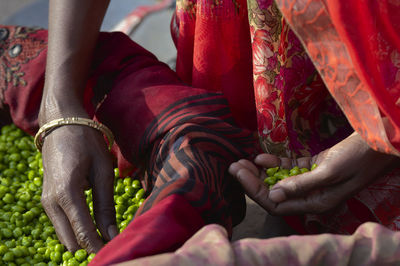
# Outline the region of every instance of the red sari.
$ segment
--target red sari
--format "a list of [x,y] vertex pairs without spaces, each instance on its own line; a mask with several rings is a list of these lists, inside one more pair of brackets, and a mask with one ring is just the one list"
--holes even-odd
[[[149,175],[146,179],[148,187],[155,189],[132,223],[97,255],[93,263],[102,265],[174,250],[205,223],[220,223],[230,230],[233,220],[239,222],[243,213],[243,195],[226,174],[227,165],[239,157],[250,158],[252,142],[249,132],[236,127],[228,111],[229,107],[237,124],[244,128],[255,129],[257,123],[261,146],[266,151],[285,156],[302,156],[315,154],[337,143],[352,131],[347,119],[373,148],[398,155],[399,145],[400,59],[398,2],[391,0],[340,3],[327,0],[290,1],[254,0],[225,0],[177,0],[177,11],[172,27],[178,50],[177,71],[179,78],[148,53],[119,35],[102,35],[88,88],[85,102],[89,113],[93,114],[115,132],[123,157],[133,163],[143,162]],[[43,82],[44,56],[46,33],[13,27],[14,42],[1,42],[1,87],[5,109],[9,108],[14,122],[32,134],[35,130],[38,103]],[[351,232],[364,221],[377,221],[393,229],[398,229],[400,213],[398,191],[400,175],[396,170],[362,191],[332,215],[303,217],[297,225],[303,230],[313,231],[315,222],[332,232]],[[132,117],[140,117],[140,121],[132,126]],[[203,89],[196,89],[183,86],[183,82]],[[176,176],[184,176],[183,182],[176,182]],[[195,162],[191,168],[181,162]],[[33,49],[18,49],[17,44]],[[161,74],[159,79],[152,78],[154,73]],[[118,44],[121,49],[111,50]],[[102,102],[105,92],[109,96]]]
[[[392,1],[369,1],[342,3],[335,1],[280,1],[260,0],[236,1],[177,1],[177,12],[172,24],[172,31],[178,49],[177,72],[185,80],[199,86],[212,86],[217,77],[222,91],[236,110],[242,110],[254,103],[238,96],[239,102],[228,95],[237,95],[243,90],[239,83],[233,82],[238,75],[227,76],[231,69],[243,69],[237,73],[248,73],[248,64],[237,54],[245,55],[248,49],[252,50],[252,72],[257,116],[258,132],[262,149],[266,152],[293,158],[314,155],[330,147],[346,137],[354,130],[358,131],[373,149],[398,155],[400,107],[400,63],[398,26],[400,20],[396,14],[400,7]],[[328,215],[308,215],[300,217],[288,217],[287,221],[301,233],[316,233],[321,231],[351,233],[364,221],[377,221],[390,228],[399,230],[398,221],[400,213],[397,188],[400,183],[400,171],[396,170],[365,189]],[[235,120],[243,126],[246,119],[231,106]],[[248,20],[241,20],[246,5]],[[236,31],[228,30],[241,22]],[[250,38],[242,27],[248,27]],[[207,64],[204,58],[209,58]]]

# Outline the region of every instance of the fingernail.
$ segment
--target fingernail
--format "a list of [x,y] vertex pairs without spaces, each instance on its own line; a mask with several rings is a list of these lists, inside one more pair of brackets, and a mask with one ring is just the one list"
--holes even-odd
[[110,238],[110,240],[114,238],[114,237],[118,235],[118,231],[116,225],[111,225],[109,226],[107,231]]
[[272,189],[269,193],[269,199],[274,202],[277,203],[279,203],[285,200],[286,198],[286,196],[283,190],[278,188],[279,189]]

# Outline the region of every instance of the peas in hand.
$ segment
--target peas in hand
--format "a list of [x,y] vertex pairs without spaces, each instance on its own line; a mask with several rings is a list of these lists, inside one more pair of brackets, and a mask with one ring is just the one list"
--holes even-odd
[[[301,174],[310,171],[309,169],[305,168],[301,168],[301,169],[297,166],[296,166],[291,169],[287,169],[278,167],[270,168],[266,169],[265,171],[268,177],[264,178],[264,183],[270,187],[270,188],[276,184],[278,182],[290,176],[293,176]],[[311,171],[315,169],[318,165],[314,163],[311,167]]]

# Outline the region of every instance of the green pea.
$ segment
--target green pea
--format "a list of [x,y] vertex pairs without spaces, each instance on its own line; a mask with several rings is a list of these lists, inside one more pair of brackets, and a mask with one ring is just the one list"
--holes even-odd
[[269,176],[272,176],[278,171],[279,167],[275,167],[273,168],[269,168],[266,170],[266,174]]
[[137,211],[138,207],[137,205],[132,205],[128,207],[126,211],[127,214],[133,214]]
[[37,187],[41,187],[42,185],[42,179],[37,177],[36,176],[33,180],[34,183]]
[[10,204],[14,202],[14,196],[9,193],[6,193],[3,198],[3,201],[6,203]]
[[116,178],[120,177],[120,173],[118,168],[114,168],[114,175]]
[[26,164],[24,163],[18,163],[16,167],[17,171],[21,172],[19,173],[24,173],[28,168]]
[[30,210],[26,212],[23,214],[23,219],[28,222],[30,222],[35,216],[35,214]]
[[17,228],[14,229],[13,234],[15,238],[18,238],[23,235],[23,233],[22,229],[17,227]]
[[5,245],[10,249],[16,247],[16,244],[14,239],[6,241],[5,240]]
[[67,261],[72,258],[74,257],[72,253],[69,251],[67,251],[63,253],[62,257],[63,261]]
[[133,196],[135,193],[135,189],[131,186],[126,186],[125,189],[125,193],[130,196]]
[[17,265],[21,265],[25,263],[26,262],[24,258],[19,258],[15,259],[15,261]]
[[36,248],[34,247],[28,247],[29,254],[31,255],[35,255],[36,253]]
[[47,248],[45,247],[39,247],[38,249],[37,247],[37,252],[41,254],[44,254],[45,253]]
[[82,262],[83,261],[87,258],[87,254],[86,250],[82,249],[78,250],[75,253],[75,257],[78,261]]
[[116,204],[123,205],[125,204],[125,201],[123,197],[117,197],[116,201],[115,202]]
[[62,253],[57,251],[53,251],[55,252],[51,252],[50,256],[50,260],[54,262],[59,263],[62,261]]
[[25,210],[24,208],[18,205],[15,205],[11,207],[11,210],[15,213],[13,214],[18,213],[19,213],[19,214]]
[[12,249],[12,251],[14,255],[14,257],[19,258],[23,256],[24,255],[22,250],[20,248],[16,247]]
[[123,214],[125,211],[125,206],[121,205],[116,205],[115,207],[117,215],[118,214]]
[[132,186],[133,188],[138,189],[141,187],[139,180],[136,179],[132,181]]
[[87,257],[88,262],[91,262],[95,256],[97,254],[92,253],[88,255],[90,256]]
[[281,168],[279,171],[284,175],[289,175],[289,169]]
[[312,163],[311,170],[311,171],[315,169],[317,166],[318,165],[314,163],[313,165]]
[[16,162],[20,161],[21,159],[21,155],[17,153],[12,153],[9,157],[10,160]]
[[276,183],[274,179],[272,177],[268,177],[264,179],[264,183],[270,185],[274,185]]
[[64,250],[64,246],[61,244],[56,244],[54,247],[54,251],[59,252],[62,254],[63,254]]
[[119,183],[115,188],[115,192],[118,194],[122,194],[124,191],[124,187],[123,183]]
[[2,236],[5,238],[11,238],[13,234],[12,231],[7,228],[2,228],[1,231]]
[[36,253],[33,258],[36,260],[41,261],[45,260],[44,259],[43,255],[39,253]]
[[5,253],[9,251],[8,247],[6,245],[2,244],[0,246],[0,256],[3,256]]
[[293,176],[301,174],[301,171],[300,170],[297,166],[293,168],[289,171],[289,176]]
[[309,169],[305,168],[301,168],[300,171],[302,173],[309,172]]
[[14,256],[13,252],[9,251],[4,254],[2,259],[4,259],[2,260],[6,262],[10,262],[14,261]]
[[138,189],[140,190],[136,193],[135,198],[138,200],[142,199],[145,193],[144,189],[142,188],[140,189]]
[[72,258],[68,260],[67,265],[70,266],[79,266],[80,263],[79,262],[76,258]]

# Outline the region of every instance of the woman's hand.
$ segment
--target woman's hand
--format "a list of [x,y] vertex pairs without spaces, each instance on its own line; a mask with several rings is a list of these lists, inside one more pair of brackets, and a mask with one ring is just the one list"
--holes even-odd
[[[249,196],[270,213],[276,215],[284,215],[308,213],[323,213],[335,207],[395,167],[400,165],[400,158],[375,151],[368,146],[357,133],[353,134],[336,145],[313,157],[305,157],[294,160],[286,158],[279,158],[273,155],[261,154],[255,158],[254,164],[246,160],[241,160],[231,165],[229,169],[230,173],[236,177],[242,185]],[[291,168],[295,166],[310,168],[313,163],[319,165],[312,171],[308,172],[282,180],[273,186],[271,190],[262,182],[266,174],[258,169],[255,165],[265,168],[280,166],[284,168]]]
[[[115,225],[115,214],[113,198],[113,172],[111,158],[101,134],[97,130],[84,126],[69,125],[57,128],[45,137],[42,149],[44,172],[42,203],[54,226],[61,242],[71,251],[84,247],[89,252],[97,252],[103,245],[102,239],[98,235],[89,213],[85,198],[84,190],[93,187],[95,215],[96,224],[105,240],[110,240],[117,232]],[[83,103],[84,94],[97,41],[101,24],[110,0],[49,0],[49,31],[45,83],[39,115],[39,127],[55,119],[70,117],[79,117],[88,118]]]
[[[109,240],[117,234],[113,193],[113,183],[114,179],[112,161],[101,133],[96,130],[85,126],[69,125],[57,128],[46,137],[42,149],[44,173],[42,204],[54,226],[59,239],[70,251],[84,248],[89,252],[97,252],[103,245],[103,241],[95,230],[97,226],[105,240]],[[92,188],[96,225],[92,221],[86,201],[84,190]]]

